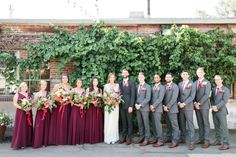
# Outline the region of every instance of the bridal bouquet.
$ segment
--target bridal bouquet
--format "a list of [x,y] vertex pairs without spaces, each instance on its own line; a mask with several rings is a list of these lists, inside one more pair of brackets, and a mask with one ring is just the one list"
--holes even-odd
[[102,94],[100,93],[98,93],[94,91],[90,92],[89,92],[88,96],[87,94],[88,100],[88,104],[87,102],[86,108],[89,108],[89,105],[92,104],[96,107],[101,107],[102,98]]
[[118,92],[114,92],[110,93],[106,91],[105,91],[103,95],[103,101],[105,105],[105,107],[109,113],[113,111],[116,106],[117,106],[122,102],[124,102],[121,97],[120,93]]

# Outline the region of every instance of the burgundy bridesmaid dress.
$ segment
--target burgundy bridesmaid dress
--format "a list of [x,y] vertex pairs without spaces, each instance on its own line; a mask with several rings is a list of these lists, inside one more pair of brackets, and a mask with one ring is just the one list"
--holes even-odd
[[[12,135],[11,148],[16,149],[18,149],[24,147],[30,146],[32,145],[33,127],[32,114],[32,110],[28,112],[31,114],[26,114],[26,112],[17,108],[16,111],[14,126]],[[25,96],[20,93],[18,93],[19,97],[18,98],[18,102],[21,102],[22,99],[26,98]],[[31,98],[30,94],[28,97]]]
[[86,110],[85,123],[85,141],[83,142],[91,144],[100,143],[104,141],[104,134],[103,113],[102,108],[98,107],[96,107],[92,104],[90,104],[89,109]]
[[70,117],[71,105],[69,104],[67,105],[59,105],[57,124],[58,125],[57,128],[57,132],[56,136],[57,134],[56,141],[56,145],[64,145],[68,144],[68,126]]
[[84,110],[77,106],[73,105],[71,111],[71,115],[69,124],[68,139],[68,144],[73,145],[80,144],[84,144],[84,136],[85,118],[85,114]]
[[35,148],[39,148],[43,146],[47,146],[48,145],[49,137],[49,133],[50,117],[50,110],[48,109],[42,109],[37,111],[35,119],[34,131],[33,142],[32,147]]
[[58,136],[57,134],[58,134],[59,125],[58,124],[58,120],[59,106],[58,104],[60,103],[56,102],[57,107],[52,109],[51,115],[50,118],[49,134],[48,143],[50,145],[55,145],[57,144],[56,140]]

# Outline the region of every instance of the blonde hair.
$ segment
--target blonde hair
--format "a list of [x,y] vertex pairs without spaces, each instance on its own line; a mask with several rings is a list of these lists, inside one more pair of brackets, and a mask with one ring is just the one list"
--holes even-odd
[[18,92],[20,92],[23,85],[24,85],[28,86],[26,82],[21,82],[18,88]]
[[198,71],[199,70],[205,72],[204,69],[204,67],[200,67],[196,70]]
[[219,77],[222,81],[223,79],[221,75],[215,75],[214,79],[217,77]]
[[112,75],[113,76],[115,77],[115,81],[117,77],[116,77],[115,73],[109,73],[107,82],[110,83],[110,79]]

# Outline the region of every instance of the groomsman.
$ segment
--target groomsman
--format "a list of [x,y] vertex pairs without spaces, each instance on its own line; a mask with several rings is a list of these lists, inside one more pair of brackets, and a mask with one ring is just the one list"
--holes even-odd
[[[193,102],[195,97],[196,91],[196,87],[190,79],[189,81],[189,74],[187,71],[183,71],[181,74],[181,76],[183,80],[178,84],[179,90],[179,97],[178,101],[179,111],[179,122],[181,133],[181,134],[185,140],[186,134],[187,133],[188,133],[189,139],[188,143],[189,143],[188,149],[192,151],[195,147],[194,143],[195,141],[195,130],[193,122],[193,109],[194,111]],[[187,125],[187,129],[186,127]]]
[[165,87],[160,83],[161,79],[162,78],[158,75],[155,75],[154,78],[155,84],[152,89],[152,97],[150,105],[150,109],[152,117],[153,125],[153,129],[155,130],[156,136],[156,143],[153,144],[153,147],[160,147],[164,145],[163,141],[162,132],[162,127],[161,118],[163,110],[162,106],[162,102],[165,94]]
[[124,69],[123,68],[122,73],[123,79],[119,84],[120,89],[122,97],[122,98],[124,101],[125,102],[121,104],[120,111],[122,126],[122,133],[121,138],[119,142],[119,144],[123,144],[125,141],[127,145],[130,145],[132,142],[133,124],[132,126],[132,115],[133,109],[135,102],[135,85],[133,81],[129,79],[129,74],[128,70]]
[[212,110],[213,120],[215,128],[216,133],[215,135],[216,141],[211,144],[215,146],[217,145],[221,145],[219,148],[219,150],[225,150],[229,149],[229,134],[227,124],[227,119],[226,117],[228,113],[226,106],[226,104],[229,98],[230,94],[230,93],[229,89],[222,84],[223,80],[221,76],[220,75],[216,75],[214,79],[215,79],[216,86],[212,91],[212,95],[211,100]]
[[196,142],[196,144],[203,144],[202,147],[203,148],[208,148],[210,144],[210,135],[209,137],[210,130],[209,115],[210,101],[209,99],[211,91],[211,85],[209,81],[208,80],[204,78],[205,73],[203,68],[198,68],[197,71],[198,80],[195,81],[196,89],[196,93],[194,105],[197,119],[197,121],[199,128],[199,138]]
[[165,79],[167,83],[165,86],[165,92],[163,110],[166,112],[167,116],[167,120],[169,124],[169,128],[171,129],[172,138],[172,142],[169,146],[169,148],[172,148],[177,147],[179,138],[180,136],[180,132],[177,118],[178,110],[178,106],[177,102],[179,90],[177,85],[176,84],[171,81],[173,81],[173,77],[171,73],[167,73],[165,77]]
[[139,128],[140,138],[137,142],[141,145],[139,146],[145,146],[149,144],[150,131],[149,120],[149,102],[151,98],[151,86],[146,83],[145,82],[145,78],[144,73],[140,72],[138,76],[139,84],[136,88],[137,93],[136,96],[136,101],[135,105],[137,117],[138,124]]

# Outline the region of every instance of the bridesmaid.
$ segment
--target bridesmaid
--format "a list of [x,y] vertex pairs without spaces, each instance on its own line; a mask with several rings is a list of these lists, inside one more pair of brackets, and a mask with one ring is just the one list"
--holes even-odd
[[[68,144],[73,145],[80,144],[84,144],[84,133],[85,117],[83,107],[85,106],[82,104],[75,104],[73,101],[72,104],[71,115],[69,124],[68,139]],[[82,87],[82,81],[79,77],[76,81],[76,88],[73,88],[71,92],[73,94],[75,93],[82,96],[85,95],[85,91]]]
[[[88,110],[87,108],[85,119],[85,143],[91,143],[89,144],[99,143],[103,142],[104,138],[104,134],[103,113],[102,108],[101,108],[99,103],[97,102],[91,102],[91,103]],[[86,90],[86,94],[88,95],[93,92],[102,95],[102,89],[98,87],[99,83],[98,77],[97,79],[96,77],[92,79],[90,83],[90,87]]]
[[[118,129],[119,121],[119,105],[118,103],[116,107],[113,107],[114,110],[109,113],[106,109],[105,111],[104,132],[104,142],[107,144],[115,144],[119,139],[119,127]],[[104,87],[104,92],[110,93],[112,95],[118,96],[120,95],[119,84],[117,83],[115,83],[116,78],[115,74],[111,73],[108,76],[108,85],[107,83]]]
[[[57,108],[55,108],[52,110],[50,123],[49,136],[49,144],[54,145],[66,145],[68,142],[68,125],[70,113],[70,107],[69,103],[63,104],[59,103],[61,102],[56,102]],[[52,93],[56,92],[59,88],[63,88],[64,89],[68,92],[70,92],[71,88],[71,87],[68,82],[68,76],[66,75],[62,75],[62,82],[58,84],[55,85],[52,91]]]
[[[48,144],[49,133],[50,117],[50,110],[48,109],[39,109],[36,114],[35,121],[34,129],[33,144],[33,148],[39,148],[43,146],[47,146]],[[40,83],[40,90],[39,92],[35,94],[34,103],[35,101],[35,106],[37,109],[37,103],[40,97],[42,98],[46,98],[47,97],[49,93],[46,91],[47,87],[47,82],[43,80],[41,80]]]
[[32,124],[33,124],[32,117],[32,110],[27,111],[28,113],[28,114],[23,110],[22,109],[20,105],[17,105],[25,98],[30,99],[32,98],[30,94],[27,93],[28,87],[26,83],[24,82],[22,82],[19,87],[19,92],[15,94],[13,99],[13,103],[16,108],[15,120],[14,125],[13,131],[11,144],[11,148],[16,149],[25,148],[23,147],[31,146],[32,144],[33,127]]

